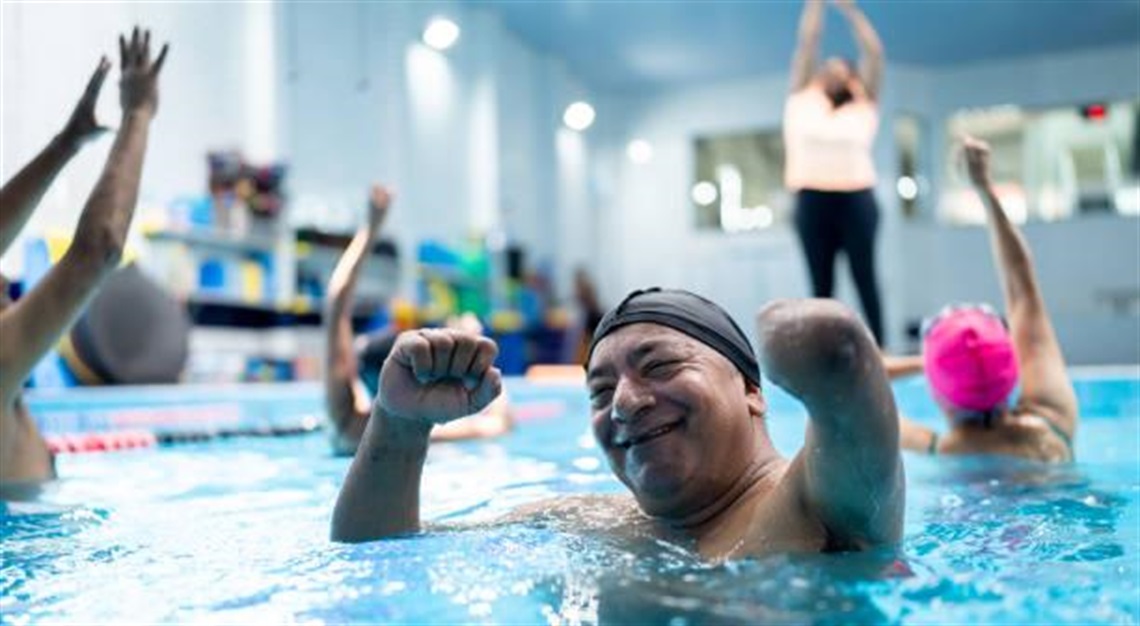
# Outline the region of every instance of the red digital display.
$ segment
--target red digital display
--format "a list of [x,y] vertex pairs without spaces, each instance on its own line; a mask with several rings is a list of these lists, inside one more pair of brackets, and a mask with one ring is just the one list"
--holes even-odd
[[1107,115],[1107,105],[1099,103],[1085,105],[1081,110],[1081,113],[1084,118],[1091,121],[1099,122],[1104,120]]

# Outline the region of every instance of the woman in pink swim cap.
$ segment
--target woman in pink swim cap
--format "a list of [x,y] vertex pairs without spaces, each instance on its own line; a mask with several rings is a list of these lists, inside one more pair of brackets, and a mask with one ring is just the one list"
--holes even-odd
[[[1050,462],[1072,461],[1072,441],[1077,422],[1078,406],[1061,351],[1036,281],[1031,255],[1025,240],[1003,211],[990,179],[989,148],[985,143],[966,137],[962,143],[970,180],[986,206],[992,247],[996,258],[1008,313],[1008,323],[988,305],[952,305],[924,322],[922,367],[931,391],[949,421],[949,429],[943,435],[904,419],[901,430],[902,447],[934,454],[1000,454]],[[1014,390],[1020,384],[1021,390],[1017,404],[1009,404]]]

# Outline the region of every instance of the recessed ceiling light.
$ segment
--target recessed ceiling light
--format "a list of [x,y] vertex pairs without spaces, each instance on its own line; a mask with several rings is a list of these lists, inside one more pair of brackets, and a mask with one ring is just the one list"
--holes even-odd
[[456,23],[446,18],[434,18],[427,26],[424,31],[422,36],[424,43],[433,48],[442,51],[447,49],[454,45],[458,39],[460,34],[460,29]]
[[595,118],[595,110],[589,103],[582,101],[578,101],[569,105],[564,112],[563,120],[566,126],[575,131],[582,131],[591,126]]
[[694,202],[701,206],[707,206],[715,202],[718,196],[718,191],[716,185],[707,181],[702,181],[695,184],[691,191],[691,195]]

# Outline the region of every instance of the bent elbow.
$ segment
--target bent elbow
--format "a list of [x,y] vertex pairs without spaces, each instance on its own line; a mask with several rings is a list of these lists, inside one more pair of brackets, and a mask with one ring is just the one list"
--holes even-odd
[[102,227],[83,231],[77,232],[75,241],[72,245],[72,250],[86,263],[109,269],[113,269],[121,263],[125,249],[125,234],[110,227]]
[[780,360],[793,360],[816,374],[852,372],[862,367],[867,358],[879,358],[874,341],[863,322],[846,306],[833,300],[812,299],[808,300],[778,300],[764,307],[756,317],[764,351]]

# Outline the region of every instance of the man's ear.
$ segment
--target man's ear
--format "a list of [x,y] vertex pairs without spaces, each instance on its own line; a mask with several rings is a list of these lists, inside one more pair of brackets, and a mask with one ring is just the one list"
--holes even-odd
[[763,418],[768,409],[766,400],[760,387],[752,383],[744,378],[743,383],[745,387],[746,401],[748,406],[750,417],[758,419]]

